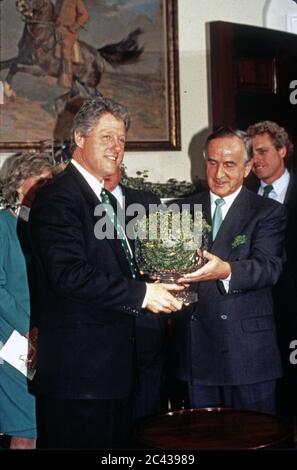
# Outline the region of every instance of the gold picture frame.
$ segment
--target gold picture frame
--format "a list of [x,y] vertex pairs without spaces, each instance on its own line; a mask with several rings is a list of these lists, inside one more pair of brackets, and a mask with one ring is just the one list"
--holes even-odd
[[[144,49],[137,62],[113,69],[108,65],[97,88],[103,95],[111,97],[126,105],[131,112],[132,122],[128,137],[127,151],[181,150],[179,79],[178,38],[178,21],[177,0],[146,0],[139,2],[122,1],[117,4],[102,0],[97,4],[92,0],[84,0],[89,13],[89,18],[84,30],[80,30],[80,39],[96,47],[118,42],[136,28],[140,28],[142,32],[139,36],[139,46]],[[4,97],[4,102],[0,107],[0,151],[42,150],[51,142],[55,145],[68,140],[71,120],[77,109],[73,106],[66,107],[65,116],[57,116],[54,109],[55,99],[65,92],[57,85],[57,79],[48,75],[36,76],[26,73],[22,70],[13,79],[11,85],[16,94],[15,98]],[[24,27],[19,12],[16,11],[15,2],[1,2],[1,46],[0,79],[4,85],[7,73],[4,62],[18,54],[17,45]],[[98,31],[106,35],[100,39]]]

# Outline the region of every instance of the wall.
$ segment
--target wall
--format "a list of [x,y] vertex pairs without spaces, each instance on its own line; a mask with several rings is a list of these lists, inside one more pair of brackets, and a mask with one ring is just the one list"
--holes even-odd
[[290,0],[266,0],[264,8],[263,25],[271,29],[275,29],[284,31],[288,31],[296,33],[296,31],[291,29],[288,23],[288,16],[292,16],[297,17],[297,4]]
[[[178,0],[179,16],[179,46],[180,68],[180,82],[182,141],[182,150],[178,152],[132,152],[126,153],[125,160],[129,175],[133,176],[137,170],[148,169],[150,180],[164,182],[169,178],[191,181],[191,176],[203,177],[203,162],[201,154],[202,142],[208,132],[209,120],[208,111],[206,55],[205,22],[220,20],[259,26],[263,26],[263,10],[266,0],[205,0]],[[191,165],[190,156],[193,163]]]
[[209,130],[208,99],[207,68],[207,51],[205,35],[205,24],[210,21],[220,20],[279,29],[286,30],[287,14],[297,14],[297,5],[291,0],[178,0],[180,76],[181,124],[182,150],[178,152],[126,152],[125,161],[129,175],[134,176],[137,170],[149,169],[149,180],[156,182],[164,182],[169,178],[191,181],[192,177],[203,177],[204,172],[201,151],[204,140]]

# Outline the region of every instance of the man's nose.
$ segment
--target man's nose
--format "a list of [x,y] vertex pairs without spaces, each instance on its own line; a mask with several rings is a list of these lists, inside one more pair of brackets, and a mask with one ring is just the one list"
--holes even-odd
[[260,161],[261,161],[261,157],[257,152],[253,152],[253,162],[256,163]]
[[217,166],[216,173],[216,178],[218,179],[222,178],[225,174],[225,170],[223,164],[221,164]]
[[110,146],[118,151],[120,151],[122,147],[120,141],[117,137],[113,136],[112,135],[110,142]]

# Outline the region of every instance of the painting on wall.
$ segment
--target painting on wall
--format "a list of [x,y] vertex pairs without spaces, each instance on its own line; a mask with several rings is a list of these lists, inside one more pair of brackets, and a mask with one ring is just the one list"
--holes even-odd
[[[84,0],[89,18],[79,33],[81,52],[80,64],[74,64],[74,87],[70,93],[58,85],[57,79],[61,62],[56,41],[58,36],[53,14],[55,0],[20,0],[16,2],[2,0],[0,4],[1,14],[1,26],[0,79],[4,87],[4,103],[0,105],[0,149],[39,148],[41,142],[64,142],[68,140],[72,119],[82,102],[96,90],[105,96],[112,98],[127,106],[131,114],[132,123],[128,136],[127,150],[179,150],[180,146],[179,74],[178,65],[177,0]],[[92,88],[85,86],[86,81],[83,75],[87,65],[96,76],[97,85]],[[126,61],[118,65],[115,51],[127,48]],[[20,54],[19,43],[25,44]],[[84,54],[87,48],[90,52],[88,57]]]

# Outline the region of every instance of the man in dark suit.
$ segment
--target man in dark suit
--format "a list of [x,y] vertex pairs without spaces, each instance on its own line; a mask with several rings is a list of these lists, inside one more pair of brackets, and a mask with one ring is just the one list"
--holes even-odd
[[[166,405],[164,368],[165,354],[166,328],[166,317],[163,315],[157,315],[147,312],[146,315],[138,316],[135,320],[136,358],[137,372],[137,377],[135,389],[135,394],[133,398],[133,420],[136,421],[142,418],[156,414],[166,410]],[[109,190],[116,198],[120,207],[125,213],[125,222],[127,226],[137,216],[137,212],[133,211],[134,204],[140,204],[148,212],[161,204],[160,198],[153,193],[145,191],[133,189],[120,184],[121,176],[120,168],[113,176],[105,179],[105,188]],[[129,241],[132,249],[134,252],[134,242],[133,239]],[[127,214],[127,208],[131,208],[131,215]]]
[[202,204],[204,216],[212,228],[212,239],[208,251],[202,252],[208,263],[199,270],[183,276],[179,282],[197,282],[198,301],[189,315],[178,316],[175,328],[177,339],[177,374],[180,379],[187,382],[191,407],[220,406],[254,409],[273,413],[275,409],[275,391],[276,379],[282,374],[272,307],[271,286],[277,282],[283,263],[283,245],[286,216],[286,209],[276,202],[262,198],[242,187],[243,181],[252,168],[252,152],[251,141],[244,132],[222,127],[207,138],[205,153],[207,179],[210,191],[200,193],[187,202]]
[[130,121],[127,109],[110,99],[97,97],[86,101],[74,118],[72,133],[74,148],[72,162],[36,199],[30,214],[30,226],[37,283],[35,287],[39,297],[38,318],[39,331],[37,357],[37,370],[33,385],[36,396],[38,439],[38,448],[121,448],[126,445],[131,419],[131,398],[134,386],[135,358],[135,317],[142,314],[142,307],[154,313],[177,311],[182,305],[167,291],[175,286],[145,283],[137,279],[136,267],[131,250],[122,228],[114,216],[111,195],[102,188],[104,178],[115,173],[123,159],[126,136]]
[[284,370],[284,376],[279,384],[278,403],[278,410],[282,418],[291,423],[297,422],[297,368],[290,362],[291,342],[297,339],[297,251],[296,243],[297,237],[297,177],[286,169],[286,162],[293,153],[293,145],[285,129],[273,121],[262,121],[248,127],[247,132],[252,139],[254,164],[253,171],[257,178],[254,184],[248,185],[251,189],[259,194],[275,200],[285,205],[288,210],[288,222],[286,231],[285,246],[287,254],[287,259],[281,277],[273,289],[274,307],[280,348]]

